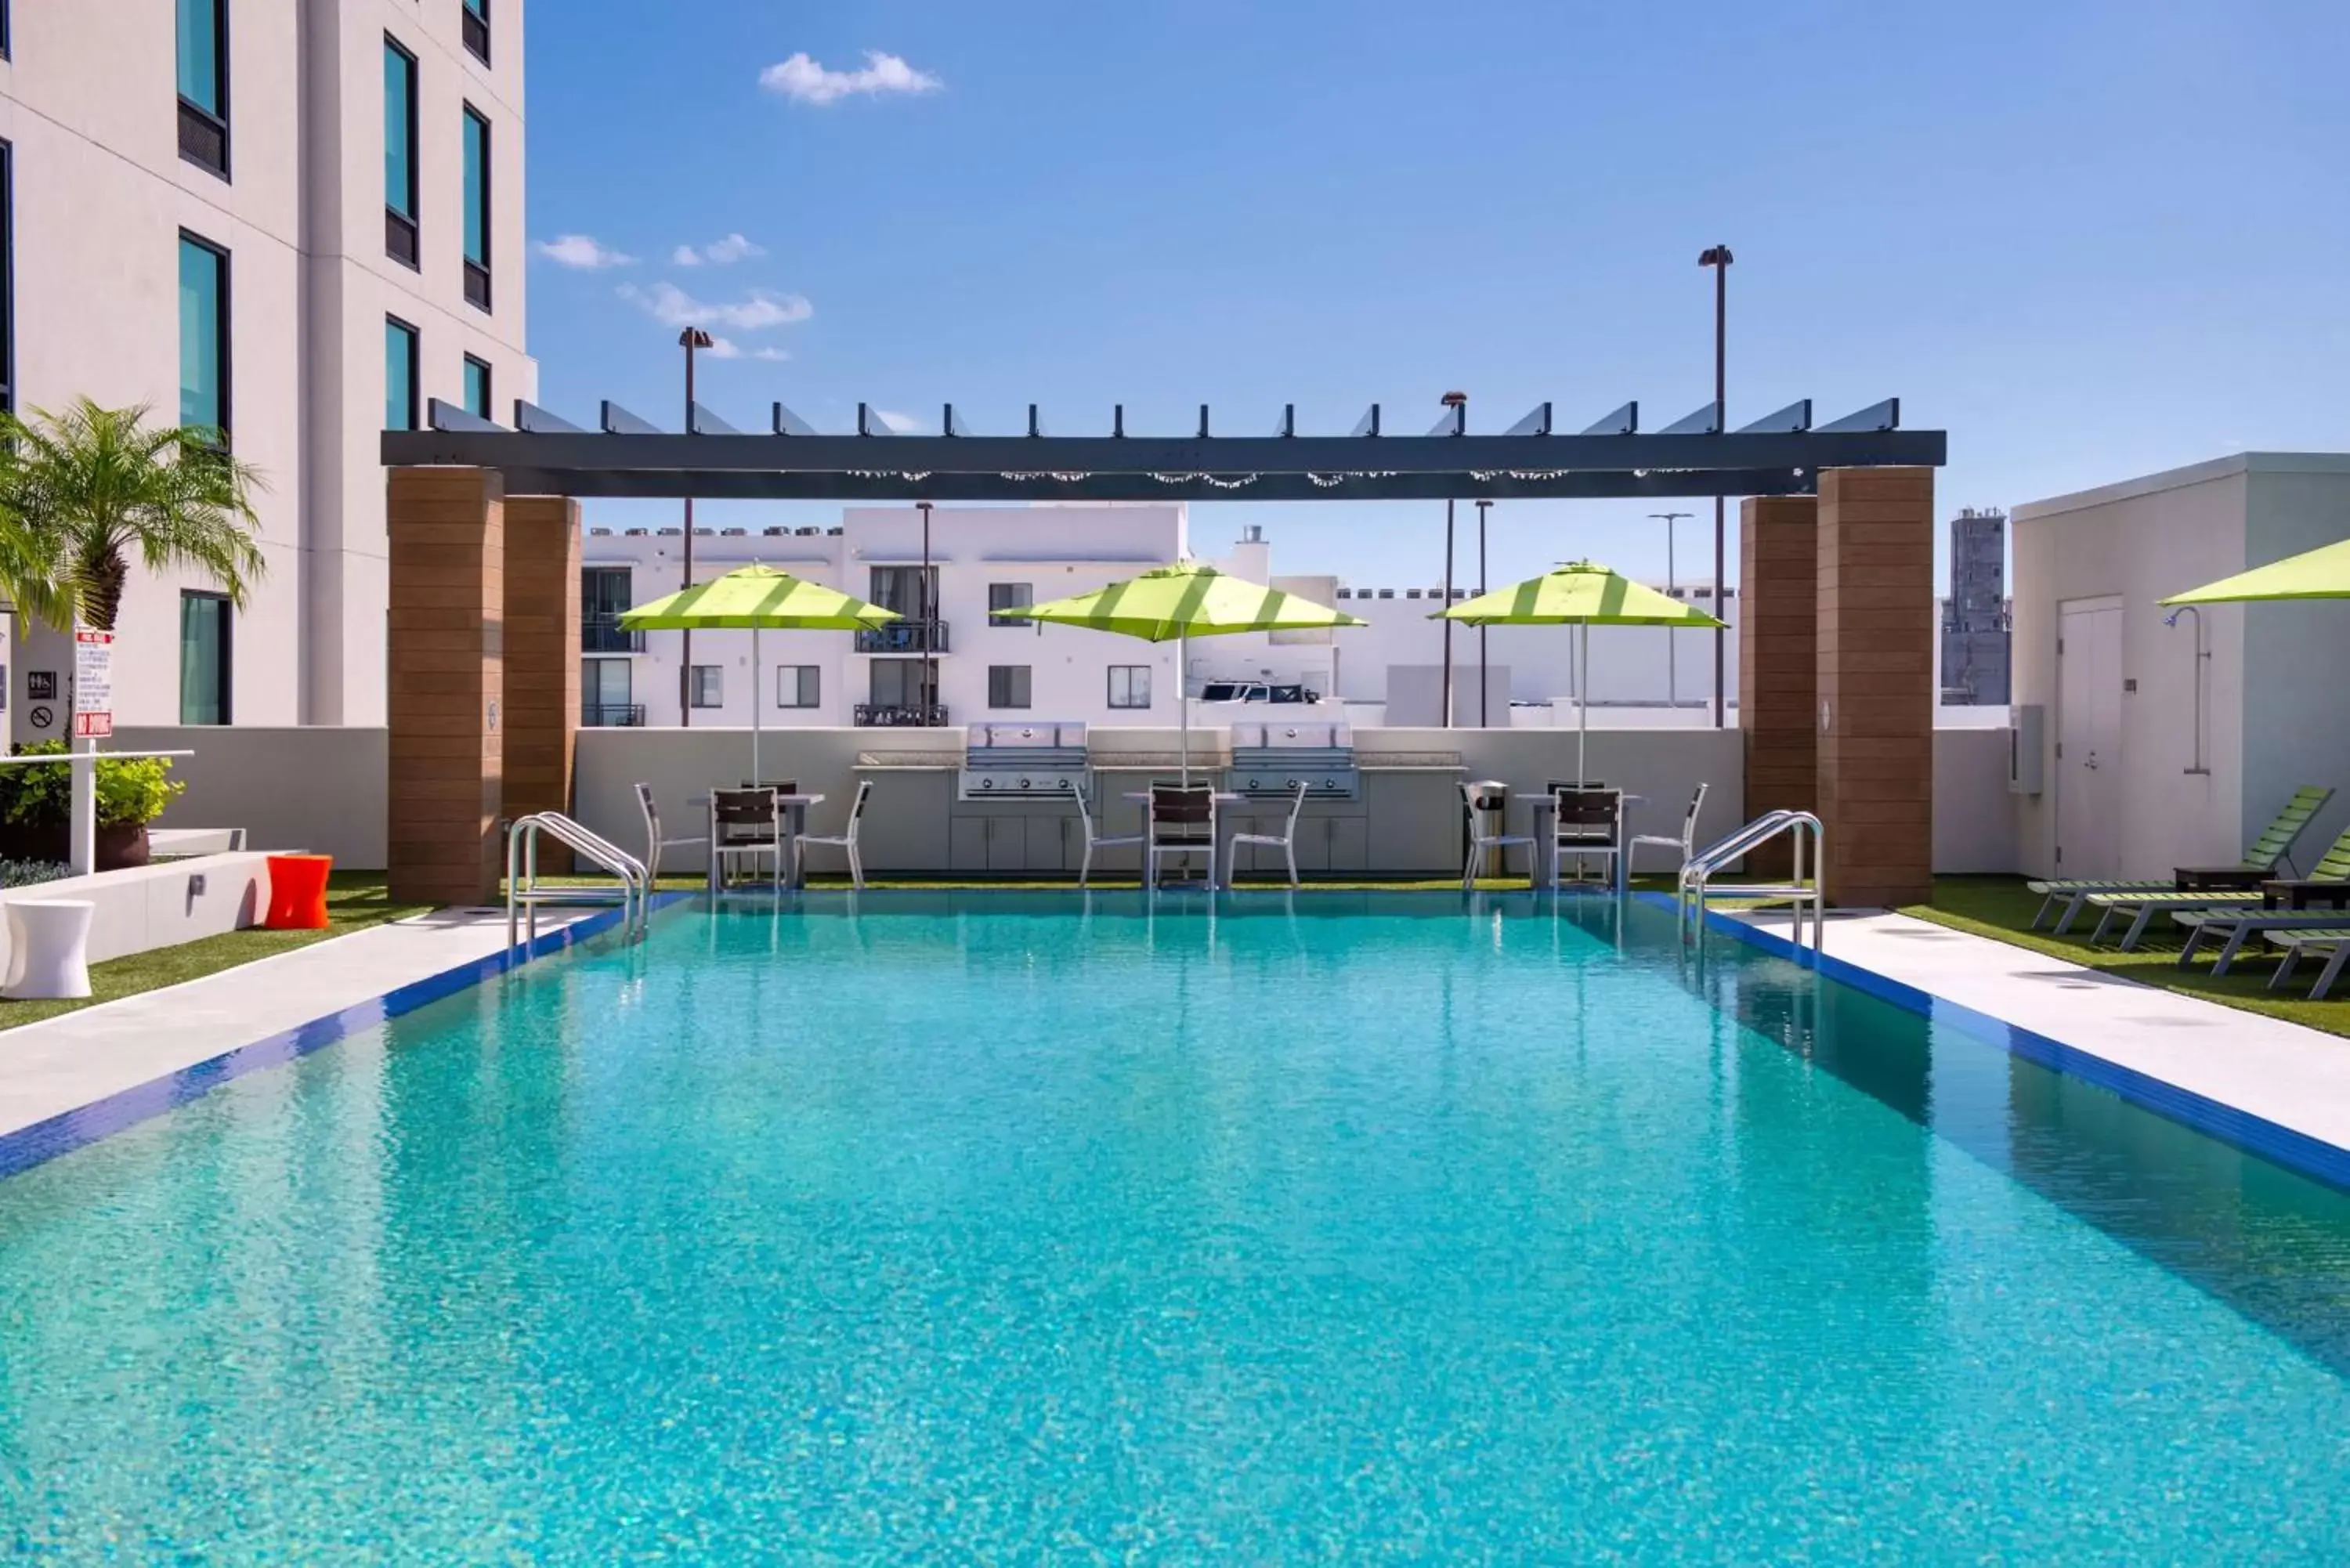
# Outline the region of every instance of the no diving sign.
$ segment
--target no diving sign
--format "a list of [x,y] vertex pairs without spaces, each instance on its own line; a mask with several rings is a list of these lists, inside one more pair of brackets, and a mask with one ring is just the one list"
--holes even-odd
[[75,675],[73,694],[74,734],[77,738],[107,738],[112,735],[111,670],[115,634],[110,631],[78,630],[75,634]]

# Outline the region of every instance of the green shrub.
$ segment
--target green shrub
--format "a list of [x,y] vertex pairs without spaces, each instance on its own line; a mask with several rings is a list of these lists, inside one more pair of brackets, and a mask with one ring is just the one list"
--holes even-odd
[[[97,817],[99,826],[151,823],[184,788],[184,783],[170,779],[171,760],[162,758],[99,759],[97,768]],[[0,768],[0,819],[23,827],[59,826],[70,819],[71,772],[68,763]],[[19,755],[65,755],[68,749],[63,740],[52,740],[17,748]]]
[[71,867],[66,864],[47,861],[0,859],[0,889],[32,886],[65,878],[72,875]]

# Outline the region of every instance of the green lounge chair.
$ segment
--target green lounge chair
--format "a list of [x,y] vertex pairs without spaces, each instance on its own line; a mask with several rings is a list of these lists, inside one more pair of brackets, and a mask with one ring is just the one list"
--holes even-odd
[[[2186,968],[2206,936],[2226,939],[2213,973],[2223,976],[2247,942],[2255,937],[2274,933],[2313,930],[2341,927],[2347,918],[2342,909],[2279,909],[2263,907],[2257,909],[2210,909],[2173,910],[2172,919],[2189,932],[2178,962]],[[2308,883],[2337,883],[2350,888],[2350,832],[2345,832],[2317,865]]]
[[[2091,946],[2100,945],[2113,922],[2126,914],[2135,917],[2119,946],[2121,950],[2133,951],[2157,915],[2168,914],[2175,918],[2189,913],[2220,917],[2238,912],[2253,917],[2268,912],[2260,891],[2231,892],[2219,891],[2183,892],[2169,890],[2087,894],[2087,904],[2101,910],[2101,918],[2090,939]],[[2350,830],[2344,831],[2315,867],[2315,880],[2350,880]],[[2199,929],[2189,940],[2190,949],[2201,934]]]
[[2350,927],[2338,926],[2330,929],[2269,933],[2266,940],[2284,951],[2282,961],[2270,983],[2271,990],[2282,989],[2300,958],[2322,952],[2331,954],[2308,998],[2313,1001],[2324,1000],[2350,961]]
[[[2243,865],[2244,871],[2272,874],[2280,864],[2291,867],[2289,849],[2335,793],[2326,786],[2303,786],[2246,850]],[[2028,882],[2028,890],[2044,896],[2030,929],[2037,930],[2052,908],[2063,901],[2064,908],[2054,934],[2064,935],[2094,895],[2176,891],[2178,883],[2110,879],[2051,879]]]

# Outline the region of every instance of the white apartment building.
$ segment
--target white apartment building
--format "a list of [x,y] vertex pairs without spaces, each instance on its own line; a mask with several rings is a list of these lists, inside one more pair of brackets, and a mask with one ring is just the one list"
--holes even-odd
[[[536,368],[525,351],[523,0],[0,0],[0,369],[11,407],[60,409],[83,395],[107,406],[146,405],[156,420],[215,426],[267,482],[257,502],[268,574],[236,614],[203,581],[134,568],[120,624],[113,701],[119,723],[381,724],[385,718],[387,566],[381,429],[419,423],[432,397],[486,412],[536,394]],[[65,732],[71,662],[60,636],[27,626],[9,651],[6,690],[13,737],[26,742]]]

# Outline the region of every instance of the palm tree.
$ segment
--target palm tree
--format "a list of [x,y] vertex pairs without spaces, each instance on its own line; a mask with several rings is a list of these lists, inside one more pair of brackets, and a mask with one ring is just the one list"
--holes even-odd
[[217,431],[196,426],[150,426],[145,407],[109,410],[83,397],[60,416],[36,410],[30,421],[0,411],[0,582],[19,607],[60,628],[114,629],[134,552],[150,571],[188,570],[208,578],[240,609],[265,569],[251,494],[264,484],[256,471],[228,455]]

